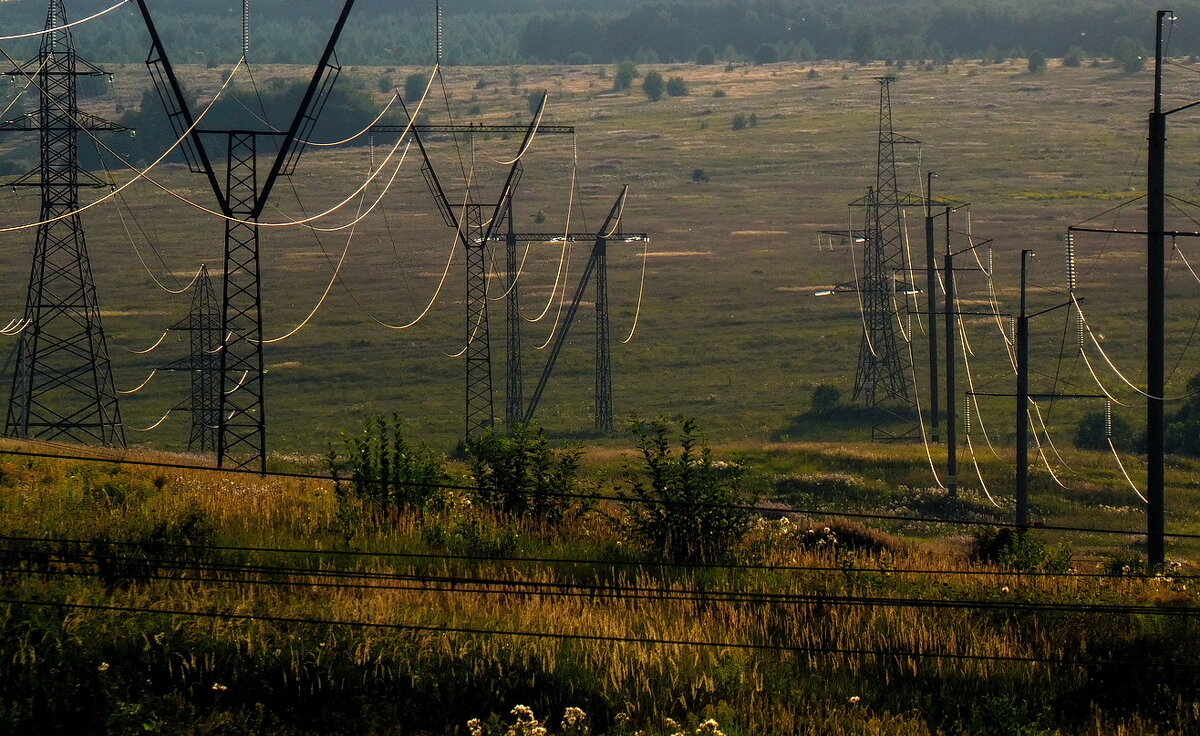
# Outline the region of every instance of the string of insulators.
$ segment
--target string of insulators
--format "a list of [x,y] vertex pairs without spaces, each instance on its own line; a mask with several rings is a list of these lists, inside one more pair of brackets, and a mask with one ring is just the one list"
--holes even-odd
[[443,53],[443,28],[442,9],[439,1],[436,5],[435,12],[435,20],[436,24],[435,35],[435,60],[439,65],[442,61]]
[[1086,328],[1082,312],[1077,310],[1076,315],[1077,339],[1079,348],[1083,349],[1085,345],[1085,328]]
[[1107,439],[1112,440],[1112,401],[1106,399],[1105,404],[1104,420],[1105,422],[1105,435]]
[[1065,237],[1065,247],[1066,269],[1067,286],[1068,290],[1072,292],[1076,289],[1077,281],[1074,240],[1073,233],[1068,232]]
[[906,331],[909,336],[913,335],[912,330],[912,312],[908,312],[906,315]]
[[250,13],[249,6],[250,0],[243,0],[242,7],[242,52],[243,58],[248,58],[249,46],[249,21]]
[[964,396],[964,425],[966,434],[970,434],[972,425],[971,400],[971,396]]
[[987,275],[990,277],[994,272],[993,268],[994,264],[993,259],[993,249],[991,245],[988,245],[986,250],[987,254]]
[[1016,326],[1017,324],[1017,320],[1015,316],[1009,316],[1008,320],[1009,322],[1009,329],[1010,335],[1015,337],[1017,330]]

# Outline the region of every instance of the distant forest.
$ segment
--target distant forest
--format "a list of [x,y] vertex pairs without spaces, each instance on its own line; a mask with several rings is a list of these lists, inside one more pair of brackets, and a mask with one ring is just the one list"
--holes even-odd
[[[1146,49],[1153,41],[1153,11],[1163,3],[1141,0],[765,0],[444,0],[446,63],[464,65],[547,63],[679,62],[712,55],[720,61],[760,60],[876,59],[944,61],[953,58],[1013,58],[1037,52],[1050,57],[1063,56],[1074,47],[1088,55],[1109,55],[1117,43],[1131,38]],[[433,57],[433,0],[358,0],[338,50],[343,64],[427,65]],[[241,0],[148,0],[160,30],[179,62],[230,63],[240,48]],[[251,0],[252,59],[260,63],[310,62],[318,55],[341,2],[337,0]],[[135,6],[131,4],[76,32],[80,53],[102,63],[144,61],[148,40]],[[1200,52],[1200,0],[1172,3],[1181,20],[1171,34],[1170,54],[1187,56]],[[47,0],[11,0],[0,4],[0,27],[6,35],[43,26]],[[77,19],[112,4],[113,0],[66,0],[70,18]],[[36,41],[13,42],[8,50],[30,55],[36,50]]]

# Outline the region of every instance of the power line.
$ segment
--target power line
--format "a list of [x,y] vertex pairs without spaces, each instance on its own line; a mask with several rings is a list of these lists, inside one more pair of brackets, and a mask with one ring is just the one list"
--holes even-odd
[[[586,493],[558,492],[512,489],[511,493],[522,495],[538,495],[546,497],[599,502],[607,501],[628,504],[669,505],[766,513],[903,522],[926,523],[1003,528],[1012,526],[1006,522],[977,519],[951,519],[938,517],[815,509],[693,501],[666,500]],[[114,464],[172,469],[323,481],[374,484],[393,483],[383,480],[345,478],[316,474],[277,472],[266,472],[244,468],[222,468],[117,458],[76,456],[0,449],[0,455],[7,455],[86,462],[106,462]],[[1032,522],[1031,528],[1046,531],[1124,535],[1140,535],[1141,531],[1071,526]],[[477,486],[405,482],[407,487],[473,491],[481,490]],[[1200,534],[1168,533],[1164,536],[1180,539],[1200,539]]]
[[[0,541],[21,543],[28,542],[86,547],[97,543],[117,547],[168,549],[221,552],[241,552],[335,557],[399,559],[554,565],[587,565],[596,566],[695,570],[716,569],[774,572],[840,572],[845,574],[924,575],[1045,578],[1113,578],[1108,573],[1056,572],[1044,571],[911,569],[887,567],[855,568],[815,565],[778,565],[758,563],[689,562],[665,560],[608,560],[589,558],[541,557],[414,552],[374,551],[249,546],[156,542],[150,543],[125,540],[97,540],[3,535]],[[279,567],[275,570],[319,573],[312,568]],[[1121,578],[1153,580],[1158,576],[1142,575],[1122,575]],[[38,551],[14,547],[4,551],[26,554]],[[1171,575],[1175,579],[1197,579],[1200,575]]]
[[878,656],[943,659],[957,661],[990,661],[1086,667],[1115,666],[1131,666],[1151,668],[1198,669],[1200,665],[1176,662],[1164,663],[1137,661],[1093,660],[1009,655],[987,655],[952,652],[918,652],[907,650],[807,646],[741,642],[722,642],[680,639],[626,637],[610,635],[504,630],[475,627],[445,626],[243,614],[217,611],[204,611],[25,600],[0,597],[0,603],[11,605],[131,613],[143,613],[216,619],[325,626],[341,626],[416,632],[465,634],[600,642],[788,652],[799,654],[840,654],[852,656]]

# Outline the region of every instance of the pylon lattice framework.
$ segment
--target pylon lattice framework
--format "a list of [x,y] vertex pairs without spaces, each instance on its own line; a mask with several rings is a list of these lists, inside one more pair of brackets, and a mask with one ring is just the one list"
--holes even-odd
[[188,318],[170,327],[176,331],[188,331],[190,335],[190,356],[164,366],[165,370],[188,371],[191,379],[191,395],[189,404],[176,408],[191,411],[192,419],[188,447],[191,452],[210,452],[216,450],[220,416],[222,391],[220,355],[224,333],[222,315],[213,290],[207,266],[202,266],[193,291]]
[[912,140],[893,131],[890,92],[891,77],[881,77],[880,84],[879,123],[876,182],[866,199],[866,226],[864,236],[863,275],[860,286],[864,316],[864,331],[860,348],[853,399],[869,407],[892,405],[911,406],[910,379],[903,369],[898,335],[900,324],[895,302],[896,274],[905,272],[907,265],[901,209],[902,205],[897,179],[895,149],[896,143],[916,143]]
[[[78,76],[101,76],[107,73],[77,58],[70,30],[62,28],[67,19],[63,0],[50,0],[45,28],[36,64],[40,101],[38,111],[0,124],[0,131],[37,131],[40,135],[40,168],[10,183],[14,186],[38,186],[41,194],[40,225],[37,231],[24,317],[26,326],[20,336],[5,429],[7,436],[91,442],[124,447],[125,437],[87,247],[78,211],[81,174],[90,185],[106,185],[92,175],[79,172],[78,131],[121,131],[127,128],[78,111],[76,85]],[[14,76],[28,73],[26,67],[9,71]]]

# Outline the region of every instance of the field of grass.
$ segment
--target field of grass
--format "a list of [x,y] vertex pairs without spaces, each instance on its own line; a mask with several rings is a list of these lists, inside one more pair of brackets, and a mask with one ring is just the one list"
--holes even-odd
[[[527,705],[556,735],[564,708],[583,708],[596,734],[706,734],[701,722],[713,718],[726,734],[1183,734],[1200,726],[1195,669],[1171,665],[1198,643],[1200,629],[1186,612],[1197,604],[1192,562],[1154,579],[1139,576],[1121,537],[1073,537],[1068,547],[1039,532],[1031,555],[996,564],[969,560],[970,526],[897,524],[892,532],[814,513],[757,521],[723,566],[679,568],[648,560],[617,504],[572,508],[560,522],[498,516],[461,491],[436,496],[423,512],[384,513],[315,482],[10,457],[0,464],[0,598],[46,604],[0,606],[0,732],[147,733],[333,733],[462,734],[470,717],[492,722],[487,734],[505,734],[514,706]],[[971,493],[956,501],[899,487],[915,464],[890,451],[793,445],[769,447],[748,461],[754,487],[796,507],[880,508],[960,520],[991,518],[985,500]],[[621,457],[595,454],[587,471],[606,495]]]
[[[1051,69],[1036,77],[1015,62],[987,65],[967,61],[927,70],[845,65],[664,66],[659,71],[687,79],[691,95],[651,103],[638,91],[616,94],[600,67],[450,68],[445,75],[455,121],[503,122],[527,119],[526,91],[545,89],[551,94],[548,121],[577,125],[577,141],[542,136],[529,152],[517,198],[517,218],[528,230],[565,228],[573,145],[577,145],[579,191],[573,202],[571,229],[593,229],[624,182],[632,186],[624,227],[651,232],[644,299],[633,341],[613,346],[615,404],[618,416],[694,415],[721,440],[862,438],[861,429],[835,435],[795,426],[817,384],[852,390],[861,323],[853,294],[814,299],[813,291],[851,279],[855,255],[817,249],[817,230],[846,226],[847,207],[873,180],[878,85],[872,77],[896,72],[893,99],[896,130],[923,140],[922,147],[900,147],[902,187],[917,191],[925,168],[938,171],[934,193],[972,203],[970,228],[977,238],[994,238],[995,290],[1003,312],[1015,306],[1017,252],[1034,248],[1033,281],[1038,287],[1063,288],[1062,232],[1140,193],[1149,75],[1124,75],[1108,66]],[[341,280],[307,328],[267,349],[269,445],[279,453],[318,451],[334,434],[373,413],[399,411],[411,420],[414,433],[447,449],[462,432],[462,361],[449,358],[465,345],[461,252],[455,252],[441,295],[423,321],[408,330],[388,330],[374,320],[401,326],[418,316],[438,289],[452,247],[411,156],[379,210],[357,227]],[[187,310],[187,298],[159,291],[137,261],[114,206],[104,205],[84,217],[120,389],[135,386],[155,367],[187,351],[182,337],[143,357],[125,351],[146,347]],[[1109,352],[1135,383],[1142,372],[1142,244],[1137,238],[1080,236],[1080,295]],[[266,227],[263,237],[263,285],[267,336],[280,336],[304,319],[324,291],[348,235]],[[155,276],[171,287],[202,263],[219,268],[221,223],[141,182],[126,197],[163,259],[157,259],[135,227],[134,237]],[[591,426],[591,318],[584,309],[537,417],[554,434],[575,434]],[[542,320],[524,325],[526,382],[532,385],[561,303],[559,246],[533,246],[521,279],[524,316]],[[365,147],[310,150],[292,181],[307,213],[338,203],[365,177],[371,153]],[[1035,390],[1078,390],[1096,392],[1069,339],[1060,365],[1063,312],[1034,323]],[[1169,391],[1178,395],[1191,372],[1184,350],[1199,306],[1192,276],[1176,256],[1170,274],[1169,365],[1176,365]],[[643,258],[640,244],[615,245],[609,258],[613,336],[624,339],[632,328]],[[966,324],[977,389],[1011,391],[1012,381],[995,323],[974,318]],[[187,397],[186,376],[160,374],[146,389],[122,401],[127,425],[145,427]],[[6,232],[1,265],[14,276],[0,287],[0,309],[14,316],[21,310],[32,232]],[[1192,199],[1198,182],[1188,169],[1198,124],[1185,114],[1171,118],[1170,191]],[[477,140],[474,170],[481,200],[492,196],[517,140]],[[141,99],[145,70],[132,66],[116,69],[116,93],[88,102],[101,115]],[[444,141],[430,147],[452,198],[460,197],[469,153]],[[178,449],[186,436],[187,416],[180,411],[152,434],[129,433],[135,443]],[[202,178],[167,166],[155,171],[162,183],[211,206]],[[1012,442],[1007,401],[980,399],[982,419],[995,440]],[[1086,402],[1058,402],[1048,419],[1061,444]],[[502,407],[503,307],[491,305],[498,407]],[[288,182],[277,190],[266,219],[285,220],[302,211]],[[182,75],[193,89],[212,92],[226,69],[183,68]],[[351,69],[342,83],[374,89],[381,74],[400,79],[409,70]],[[5,224],[36,219],[34,198],[10,195]],[[1106,371],[1103,377],[1132,421],[1140,414],[1137,396]],[[983,277],[964,273],[958,286],[966,304],[988,298]],[[1136,228],[1141,216],[1137,202],[1095,222]],[[1175,102],[1197,85],[1174,67],[1166,86]],[[572,289],[586,251],[575,247],[561,283]],[[301,68],[263,67],[255,79],[301,75]],[[738,113],[757,115],[758,126],[732,131],[731,118]],[[439,84],[427,119],[447,120]],[[1037,291],[1032,308],[1054,305],[1062,294]],[[1182,203],[1168,226],[1191,229]],[[322,225],[346,223],[358,205],[352,204]],[[953,222],[955,245],[964,245],[968,221]],[[917,325],[916,376],[926,380]],[[706,184],[691,181],[698,167],[711,177]],[[32,154],[24,144],[8,149],[19,158]],[[252,101],[248,79],[241,78],[241,95]]]

